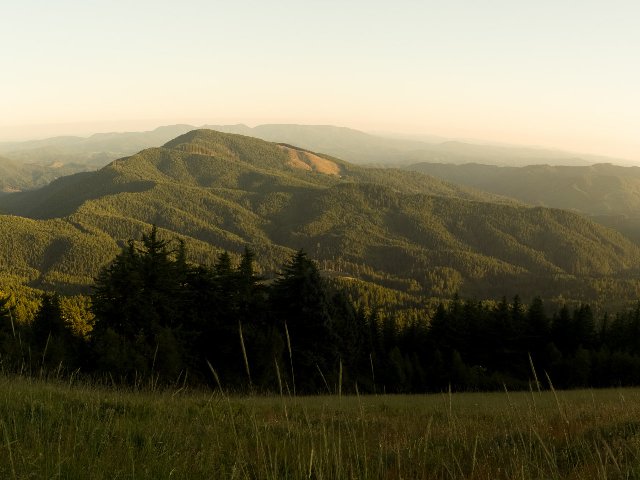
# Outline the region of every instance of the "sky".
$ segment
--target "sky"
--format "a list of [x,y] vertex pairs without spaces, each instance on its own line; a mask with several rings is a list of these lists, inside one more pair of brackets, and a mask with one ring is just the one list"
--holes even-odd
[[0,141],[55,135],[148,129],[164,124],[259,123],[333,124],[369,131],[475,139],[490,142],[543,146],[640,160],[640,1],[545,0],[349,1],[322,0],[287,1],[147,0],[22,0],[3,4],[0,24]]

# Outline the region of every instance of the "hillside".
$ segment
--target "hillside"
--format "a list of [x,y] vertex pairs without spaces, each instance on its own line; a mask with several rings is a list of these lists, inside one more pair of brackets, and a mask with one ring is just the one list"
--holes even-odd
[[406,168],[410,170],[428,174],[455,183],[510,197],[529,204],[571,210],[588,215],[598,222],[616,229],[636,240],[640,240],[640,167],[625,167],[609,164],[598,164],[590,166],[565,166],[533,165],[519,168],[474,164],[456,165],[433,163],[418,163]]
[[[302,190],[328,187],[336,184],[356,182],[379,183],[396,190],[414,193],[423,193],[481,201],[512,202],[495,195],[441,181],[427,175],[417,175],[401,170],[359,167],[335,158],[317,154],[287,145],[271,143],[245,136],[225,134],[208,130],[194,130],[170,141],[161,148],[146,149],[133,156],[117,160],[97,172],[83,173],[62,178],[36,191],[18,193],[3,198],[0,207],[5,213],[36,218],[53,218],[69,215],[87,201],[121,193],[145,192],[166,184],[205,190],[199,193],[214,191],[233,191],[237,194],[276,192],[296,187]],[[317,170],[319,163],[332,174],[323,174]],[[299,158],[314,164],[315,169]],[[292,161],[292,153],[297,161]]]
[[46,165],[28,164],[21,163],[5,158],[0,157],[0,194],[19,191],[41,187],[60,177],[87,170],[88,166],[76,164],[67,164],[51,163]]
[[[640,294],[633,276],[640,265],[640,249],[618,234],[569,212],[544,208],[531,208],[465,187],[459,187],[420,173],[389,169],[368,169],[298,148],[207,130],[196,130],[180,136],[159,148],[152,148],[114,162],[100,170],[62,178],[37,191],[17,193],[0,198],[0,210],[9,215],[0,216],[6,270],[32,283],[73,287],[92,277],[126,239],[137,238],[155,222],[166,236],[184,237],[194,260],[210,262],[222,248],[238,252],[248,243],[258,251],[264,273],[278,267],[293,250],[305,248],[327,273],[357,277],[396,289],[444,297],[457,291],[466,296],[534,295],[594,300],[610,296],[623,302]],[[18,255],[19,262],[9,262],[13,255],[11,248],[27,248],[33,253]],[[30,229],[49,232],[47,236],[29,234]]]

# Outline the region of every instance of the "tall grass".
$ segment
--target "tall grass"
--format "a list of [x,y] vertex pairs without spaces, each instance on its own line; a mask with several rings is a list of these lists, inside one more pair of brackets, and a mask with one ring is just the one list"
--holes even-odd
[[415,396],[340,396],[296,397],[285,395],[266,397],[234,397],[218,390],[213,393],[180,391],[138,392],[15,377],[0,377],[0,478],[118,478],[357,479],[401,479],[428,478],[441,479],[640,478],[640,389],[557,392],[449,393]]

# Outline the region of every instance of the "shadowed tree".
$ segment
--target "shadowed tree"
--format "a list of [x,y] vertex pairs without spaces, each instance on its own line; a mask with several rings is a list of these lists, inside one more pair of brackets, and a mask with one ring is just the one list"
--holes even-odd
[[20,346],[20,342],[21,326],[16,324],[11,308],[9,304],[11,297],[8,295],[0,298],[0,361],[2,361],[4,367],[12,369],[17,368],[22,361],[22,354]]
[[46,293],[42,298],[42,302],[31,324],[32,342],[36,353],[43,366],[50,368],[62,367],[71,368],[75,367],[76,361],[74,353],[76,349],[74,343],[79,340],[74,337],[64,318],[58,295]]
[[273,315],[283,330],[286,324],[290,337],[292,356],[295,371],[296,385],[300,391],[316,392],[325,388],[324,381],[329,379],[336,370],[338,360],[337,341],[333,327],[326,283],[321,277],[317,267],[301,249],[285,266],[271,289],[270,302]]
[[96,318],[93,336],[99,368],[123,375],[134,373],[144,375],[154,372],[160,373],[169,379],[182,371],[183,342],[180,336],[183,322],[184,287],[188,274],[184,259],[184,246],[171,251],[168,241],[159,239],[155,225],[148,235],[143,235],[141,247],[137,247],[132,240],[108,267],[102,270],[96,281],[92,298]]

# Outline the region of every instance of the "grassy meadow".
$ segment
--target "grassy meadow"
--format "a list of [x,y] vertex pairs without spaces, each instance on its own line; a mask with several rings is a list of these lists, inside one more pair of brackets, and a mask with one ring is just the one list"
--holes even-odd
[[640,478],[640,389],[482,393],[418,395],[338,396],[299,397],[275,396],[236,397],[216,392],[162,391],[129,391],[12,377],[0,377],[0,478],[14,479],[31,478],[158,478],[319,479],[350,478],[366,479],[463,478],[481,479],[588,478]]

